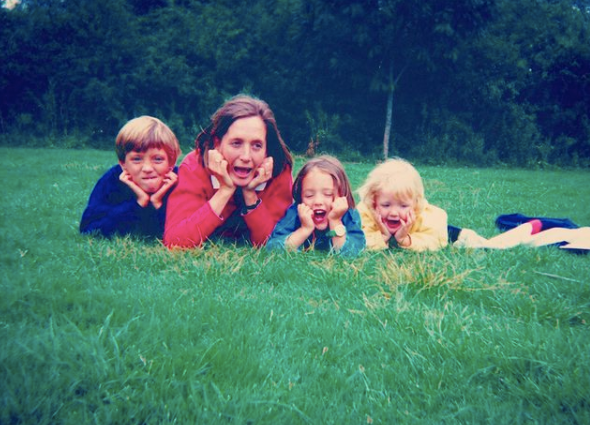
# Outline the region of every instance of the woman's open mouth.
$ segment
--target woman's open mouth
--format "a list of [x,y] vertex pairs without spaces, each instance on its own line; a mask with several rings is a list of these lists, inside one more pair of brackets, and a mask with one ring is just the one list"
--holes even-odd
[[251,175],[253,168],[246,167],[242,167],[234,166],[233,169],[234,174],[239,178],[242,179],[248,178]]

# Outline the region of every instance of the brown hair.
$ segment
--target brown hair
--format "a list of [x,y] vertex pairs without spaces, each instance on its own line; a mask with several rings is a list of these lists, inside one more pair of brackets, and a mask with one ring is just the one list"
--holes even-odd
[[267,155],[274,159],[273,174],[275,178],[287,165],[292,168],[293,160],[289,150],[282,138],[277,126],[274,114],[266,102],[251,96],[241,94],[233,97],[228,100],[212,115],[210,125],[199,134],[195,141],[195,147],[201,157],[201,162],[205,165],[208,150],[213,149],[226,133],[231,125],[238,119],[259,116],[265,124],[266,128]]
[[337,158],[328,155],[324,155],[310,160],[306,162],[298,173],[293,185],[292,193],[296,204],[302,203],[302,181],[311,170],[316,168],[328,174],[332,177],[338,196],[342,196],[347,198],[349,208],[355,208],[355,202],[350,183],[343,166]]
[[160,120],[154,117],[148,116],[140,116],[129,121],[123,126],[116,137],[115,150],[119,161],[124,162],[126,155],[130,152],[135,151],[144,152],[151,148],[162,149],[167,153],[168,159],[171,165],[176,164],[176,160],[181,155],[181,150],[177,138],[170,128]]

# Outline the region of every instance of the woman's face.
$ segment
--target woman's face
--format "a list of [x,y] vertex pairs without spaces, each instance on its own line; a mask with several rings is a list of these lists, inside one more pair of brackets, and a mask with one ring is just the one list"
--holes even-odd
[[216,148],[228,163],[228,174],[236,186],[243,187],[249,184],[255,176],[257,168],[260,166],[267,155],[266,126],[261,117],[257,116],[237,119],[228,129],[226,133],[218,143]]

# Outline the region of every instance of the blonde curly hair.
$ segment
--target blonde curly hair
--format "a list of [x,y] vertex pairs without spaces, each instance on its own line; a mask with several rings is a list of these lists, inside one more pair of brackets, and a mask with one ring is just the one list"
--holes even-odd
[[378,194],[384,191],[391,192],[400,198],[414,201],[416,214],[419,215],[423,210],[426,202],[425,197],[423,181],[419,173],[411,163],[401,158],[392,158],[376,166],[368,175],[364,183],[358,190],[361,200],[366,206],[373,210],[375,209],[375,201]]

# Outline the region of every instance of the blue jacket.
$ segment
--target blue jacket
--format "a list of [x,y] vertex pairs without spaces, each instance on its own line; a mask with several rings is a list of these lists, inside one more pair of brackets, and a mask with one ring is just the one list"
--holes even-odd
[[[356,256],[365,248],[366,244],[365,236],[362,230],[360,215],[356,209],[349,209],[342,218],[342,222],[346,229],[346,240],[344,244],[337,253],[344,256]],[[285,249],[285,244],[287,237],[301,226],[296,204],[293,204],[287,211],[285,215],[277,224],[267,243],[267,248],[271,250],[280,249]],[[332,239],[324,234],[328,231],[321,232],[315,229],[314,232],[302,245],[299,249],[301,250],[310,248],[313,244],[314,249],[324,251],[332,252]],[[313,241],[315,235],[315,244]]]
[[173,189],[165,195],[162,206],[157,210],[150,204],[143,209],[137,202],[136,196],[128,186],[119,180],[122,169],[119,165],[115,165],[104,174],[97,182],[91,194],[80,223],[80,232],[84,234],[91,233],[96,233],[108,238],[117,235],[124,235],[129,234],[142,237],[153,238],[162,238],[166,214],[166,207],[168,196]]

